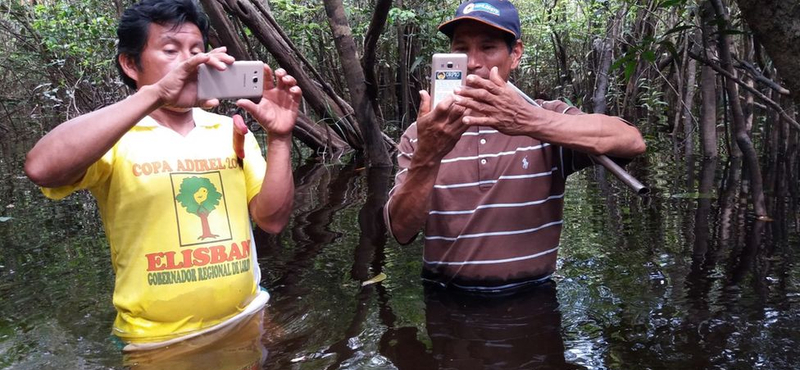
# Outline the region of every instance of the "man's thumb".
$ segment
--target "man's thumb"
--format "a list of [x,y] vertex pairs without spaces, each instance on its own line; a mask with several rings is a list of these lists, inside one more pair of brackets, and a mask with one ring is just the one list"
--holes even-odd
[[245,157],[244,144],[244,137],[247,133],[248,129],[241,116],[237,114],[233,116],[233,121],[234,125],[233,130],[233,147],[236,154],[238,158],[242,159]]
[[431,112],[432,109],[431,104],[431,98],[427,91],[423,90],[419,91],[420,97],[420,107],[418,117],[421,117]]
[[496,84],[500,86],[504,86],[505,84],[505,80],[500,76],[498,67],[496,66],[491,69],[490,73],[490,77],[489,79]]

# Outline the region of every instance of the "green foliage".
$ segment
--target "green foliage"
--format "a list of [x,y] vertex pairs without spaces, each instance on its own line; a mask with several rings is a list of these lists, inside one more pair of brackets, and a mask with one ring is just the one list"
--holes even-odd
[[318,13],[323,10],[323,6],[321,2],[294,1],[292,0],[274,0],[269,2],[272,7],[273,14],[276,18],[285,19],[291,19],[296,21],[290,22],[281,22],[281,24],[286,26],[285,31],[290,34],[297,33],[303,33],[307,34],[312,31],[317,31],[321,29],[323,25],[317,22],[308,22],[309,18],[313,18]]
[[59,1],[54,4],[48,5],[36,5],[33,10],[34,19],[32,23],[33,29],[39,33],[43,47],[52,53],[53,58],[52,62],[60,67],[65,65],[68,58],[74,59],[78,66],[85,70],[100,69],[112,66],[116,21],[107,15],[98,13],[98,1],[77,2]]
[[642,78],[637,81],[637,89],[639,92],[638,107],[644,108],[648,116],[655,117],[660,121],[666,120],[666,110],[669,104],[665,100],[663,91],[657,88],[650,79]]
[[[532,96],[568,100],[585,111],[592,109],[581,104],[590,101],[597,86],[597,77],[607,72],[600,70],[599,46],[606,40],[613,41],[613,65],[609,72],[608,111],[635,120],[640,112],[652,117],[667,112],[665,105],[674,103],[677,98],[665,80],[674,77],[674,66],[659,72],[655,67],[669,58],[682,64],[682,49],[687,38],[697,31],[697,3],[685,0],[619,1],[595,0],[513,0],[520,14],[525,51],[519,67],[511,74],[515,84]],[[113,61],[115,53],[114,38],[117,10],[114,2],[98,0],[53,0],[45,2],[0,2],[0,43],[9,51],[0,60],[0,65],[7,73],[0,78],[0,113],[6,113],[9,123],[0,120],[0,132],[9,131],[22,135],[38,136],[64,120],[120,100],[128,91],[118,79]],[[391,124],[415,117],[418,89],[428,89],[429,62],[432,54],[449,50],[449,40],[436,29],[438,25],[451,17],[461,0],[407,0],[392,3],[384,29],[377,43],[374,65],[370,66],[377,78],[377,111],[385,124],[384,131],[391,135],[402,131],[403,126]],[[323,3],[317,0],[269,0],[272,14],[299,52],[338,95],[347,99],[348,92]],[[374,13],[375,0],[346,0],[344,5],[358,49],[357,54],[363,56],[363,38]],[[240,31],[254,57],[275,66],[275,61],[246,26]],[[746,30],[734,6],[731,10],[733,24],[720,24],[722,34],[745,34]],[[34,121],[33,126],[17,123],[25,120]],[[409,107],[402,107],[403,100],[408,100]]]
[[388,25],[403,24],[410,24],[418,22],[418,17],[416,12],[412,10],[403,9],[395,7],[389,10],[388,17]]
[[[46,131],[63,120],[121,99],[126,92],[117,78],[117,73],[114,67],[116,10],[112,2],[96,0],[81,1],[69,0],[58,0],[35,5],[25,2],[0,3],[0,43],[8,52],[0,61],[0,68],[7,72],[0,76],[0,89],[3,93],[0,102],[9,118],[12,134],[21,135],[34,131],[34,136],[42,135],[37,130]],[[38,124],[21,125],[14,123],[21,116]]]
[[185,178],[181,183],[179,193],[175,198],[190,214],[210,213],[219,205],[222,195],[208,178],[194,177]]

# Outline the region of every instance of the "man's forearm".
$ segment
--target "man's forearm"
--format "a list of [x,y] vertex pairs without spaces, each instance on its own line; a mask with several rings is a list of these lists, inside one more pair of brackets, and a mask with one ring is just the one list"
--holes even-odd
[[29,178],[38,185],[48,187],[56,187],[72,184],[80,180],[88,168],[114,146],[119,139],[142,119],[159,107],[161,103],[155,90],[147,85],[133,95],[122,101],[96,111],[75,118],[59,125],[41,139],[27,155],[25,170]]
[[543,141],[590,154],[604,154],[617,157],[631,158],[643,153],[646,147],[641,135],[637,129],[616,117],[598,114],[577,115],[561,114],[538,108],[532,108],[533,117],[525,118],[525,122],[536,122],[528,125],[528,135]]
[[258,226],[263,230],[270,233],[278,233],[285,227],[291,214],[294,196],[294,185],[291,164],[291,137],[285,138],[268,139],[267,148],[267,168],[260,192],[251,203],[251,215]]
[[389,215],[392,232],[399,243],[408,244],[424,226],[431,208],[431,198],[441,161],[436,160],[415,162],[413,159],[403,184],[399,187],[389,202]]

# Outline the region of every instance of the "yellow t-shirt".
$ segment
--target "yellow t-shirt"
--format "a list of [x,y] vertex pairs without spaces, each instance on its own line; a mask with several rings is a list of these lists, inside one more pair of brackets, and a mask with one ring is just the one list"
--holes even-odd
[[168,340],[216,325],[242,311],[254,298],[259,288],[260,272],[256,261],[248,203],[260,190],[266,168],[258,143],[251,133],[246,136],[243,166],[239,165],[232,143],[233,124],[230,118],[195,109],[193,113],[196,127],[185,137],[147,117],[130,130],[98,161],[91,166],[79,183],[69,186],[42,190],[47,197],[60,199],[79,189],[89,189],[96,198],[111,250],[111,258],[116,277],[113,301],[118,313],[114,325],[114,334],[124,340],[136,343]]

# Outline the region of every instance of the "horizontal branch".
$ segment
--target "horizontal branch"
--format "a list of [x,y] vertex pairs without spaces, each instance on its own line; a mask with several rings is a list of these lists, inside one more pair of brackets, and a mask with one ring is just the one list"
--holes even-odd
[[735,60],[740,64],[739,68],[745,70],[757,81],[761,82],[782,95],[788,96],[792,95],[790,91],[776,82],[768,78],[761,73],[756,67],[749,63],[745,61],[740,60],[734,57]]
[[717,64],[693,52],[689,52],[691,57],[710,67],[720,74],[729,79],[748,91],[774,109],[779,113],[781,117],[791,124],[795,129],[800,130],[800,123],[787,114],[783,108],[777,103],[756,89],[748,85],[738,78],[734,76]]

